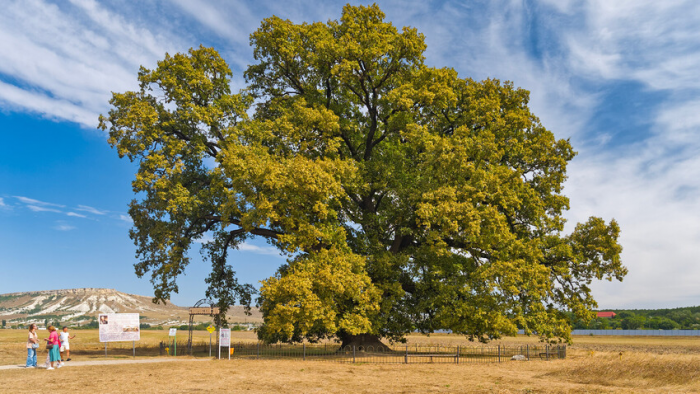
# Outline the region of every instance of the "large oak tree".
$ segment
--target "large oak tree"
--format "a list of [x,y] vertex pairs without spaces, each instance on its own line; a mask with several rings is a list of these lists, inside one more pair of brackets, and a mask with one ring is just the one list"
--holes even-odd
[[459,77],[453,69],[428,67],[424,64],[425,38],[413,28],[396,29],[377,7],[344,7],[341,20],[300,25],[275,17],[267,18],[251,36],[256,62],[244,73],[249,87],[236,95],[230,91],[230,68],[214,49],[202,47],[164,58],[154,70],[140,68],[140,90],[113,94],[111,112],[99,122],[121,155],[140,164],[133,187],[137,196],[129,208],[134,224],[130,234],[137,247],[136,274],[151,274],[157,302],[178,291],[176,280],[190,262],[187,253],[198,239],[212,267],[207,294],[224,307],[238,301],[249,306],[254,289],[237,281],[227,253],[251,237],[263,237],[289,258],[275,276],[263,281],[259,299],[265,322],[258,335],[266,341],[316,340],[325,337],[400,340],[407,332],[446,329],[480,340],[515,334],[519,328],[547,339],[569,339],[569,316],[587,320],[596,304],[589,287],[593,279],[622,280],[627,271],[621,262],[618,223],[593,217],[569,234],[562,234],[569,201],[562,193],[567,163],[576,155],[568,140],[557,140],[528,109],[528,91],[494,80],[477,81]]

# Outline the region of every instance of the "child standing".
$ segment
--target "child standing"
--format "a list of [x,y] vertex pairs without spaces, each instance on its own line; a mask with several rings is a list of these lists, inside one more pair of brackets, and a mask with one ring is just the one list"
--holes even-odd
[[[74,339],[76,335],[70,336],[68,332],[68,328],[64,326],[59,336],[60,341],[61,345],[60,344],[61,361],[71,361],[70,354],[70,348],[69,339]],[[66,357],[64,360],[63,355],[64,351],[66,353]]]

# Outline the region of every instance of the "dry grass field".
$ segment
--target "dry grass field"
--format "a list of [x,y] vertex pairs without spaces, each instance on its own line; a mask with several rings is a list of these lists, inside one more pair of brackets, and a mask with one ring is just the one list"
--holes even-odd
[[[217,392],[353,393],[421,393],[425,392],[446,393],[474,392],[479,393],[623,393],[656,392],[671,393],[700,392],[700,338],[668,337],[575,337],[566,360],[520,362],[509,361],[498,364],[346,364],[334,362],[267,360],[196,361],[183,357],[180,362],[151,364],[76,366],[53,371],[16,369],[0,371],[0,392],[38,391],[61,392],[132,392],[141,391],[170,393]],[[24,359],[22,345],[17,343],[19,331],[0,330],[0,364],[20,364]],[[408,338],[410,344],[429,344],[477,346],[458,336],[439,334],[430,337],[415,335]],[[167,337],[167,332],[143,331],[142,342],[156,344]],[[79,338],[86,344],[97,340],[96,331],[76,331],[75,348],[80,346]],[[505,345],[536,343],[536,339],[519,337],[506,339],[497,343]],[[236,333],[235,341],[255,341],[254,333]],[[101,354],[75,356],[73,360],[100,360],[106,358]],[[198,340],[208,339],[208,333],[198,332]],[[136,354],[138,358],[157,356]]]

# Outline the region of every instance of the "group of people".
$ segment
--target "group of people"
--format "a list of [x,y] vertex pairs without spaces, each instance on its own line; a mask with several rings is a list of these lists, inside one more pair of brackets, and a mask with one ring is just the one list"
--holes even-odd
[[[48,326],[49,337],[44,339],[49,353],[47,359],[47,370],[52,370],[64,366],[64,361],[71,361],[70,354],[70,347],[69,340],[75,338],[75,335],[70,336],[67,327],[63,327],[60,335],[55,326]],[[26,368],[32,368],[37,367],[37,351],[40,345],[38,337],[36,324],[30,324],[27,345],[28,356],[27,354]],[[63,352],[67,357],[63,361]]]

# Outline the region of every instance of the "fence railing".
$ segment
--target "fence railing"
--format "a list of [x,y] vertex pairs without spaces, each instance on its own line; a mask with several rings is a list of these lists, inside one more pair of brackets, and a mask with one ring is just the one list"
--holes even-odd
[[[231,358],[248,359],[297,359],[313,361],[327,360],[350,363],[402,363],[406,364],[425,363],[495,363],[508,361],[514,358],[524,360],[543,360],[562,359],[566,358],[566,345],[551,346],[547,345],[500,346],[480,347],[404,345],[405,346],[346,346],[341,348],[336,345],[268,345],[261,343],[238,343],[231,346]],[[229,348],[222,348],[222,356],[229,357],[225,354]]]
[[[330,361],[348,363],[394,363],[411,364],[434,363],[495,363],[509,361],[513,358],[523,360],[549,360],[566,358],[567,349],[565,345],[469,346],[446,346],[438,345],[350,346],[341,347],[334,343],[320,344],[265,344],[261,342],[231,343],[231,359],[290,359],[314,361]],[[104,343],[82,343],[78,346],[73,346],[71,352],[76,355],[111,356],[174,356],[215,357],[219,355],[215,341],[210,348],[209,341],[192,343],[191,354],[188,349],[186,340],[175,342],[171,340],[157,343],[144,344],[124,342],[109,343],[106,350]],[[222,347],[220,357],[229,359],[229,347]]]

